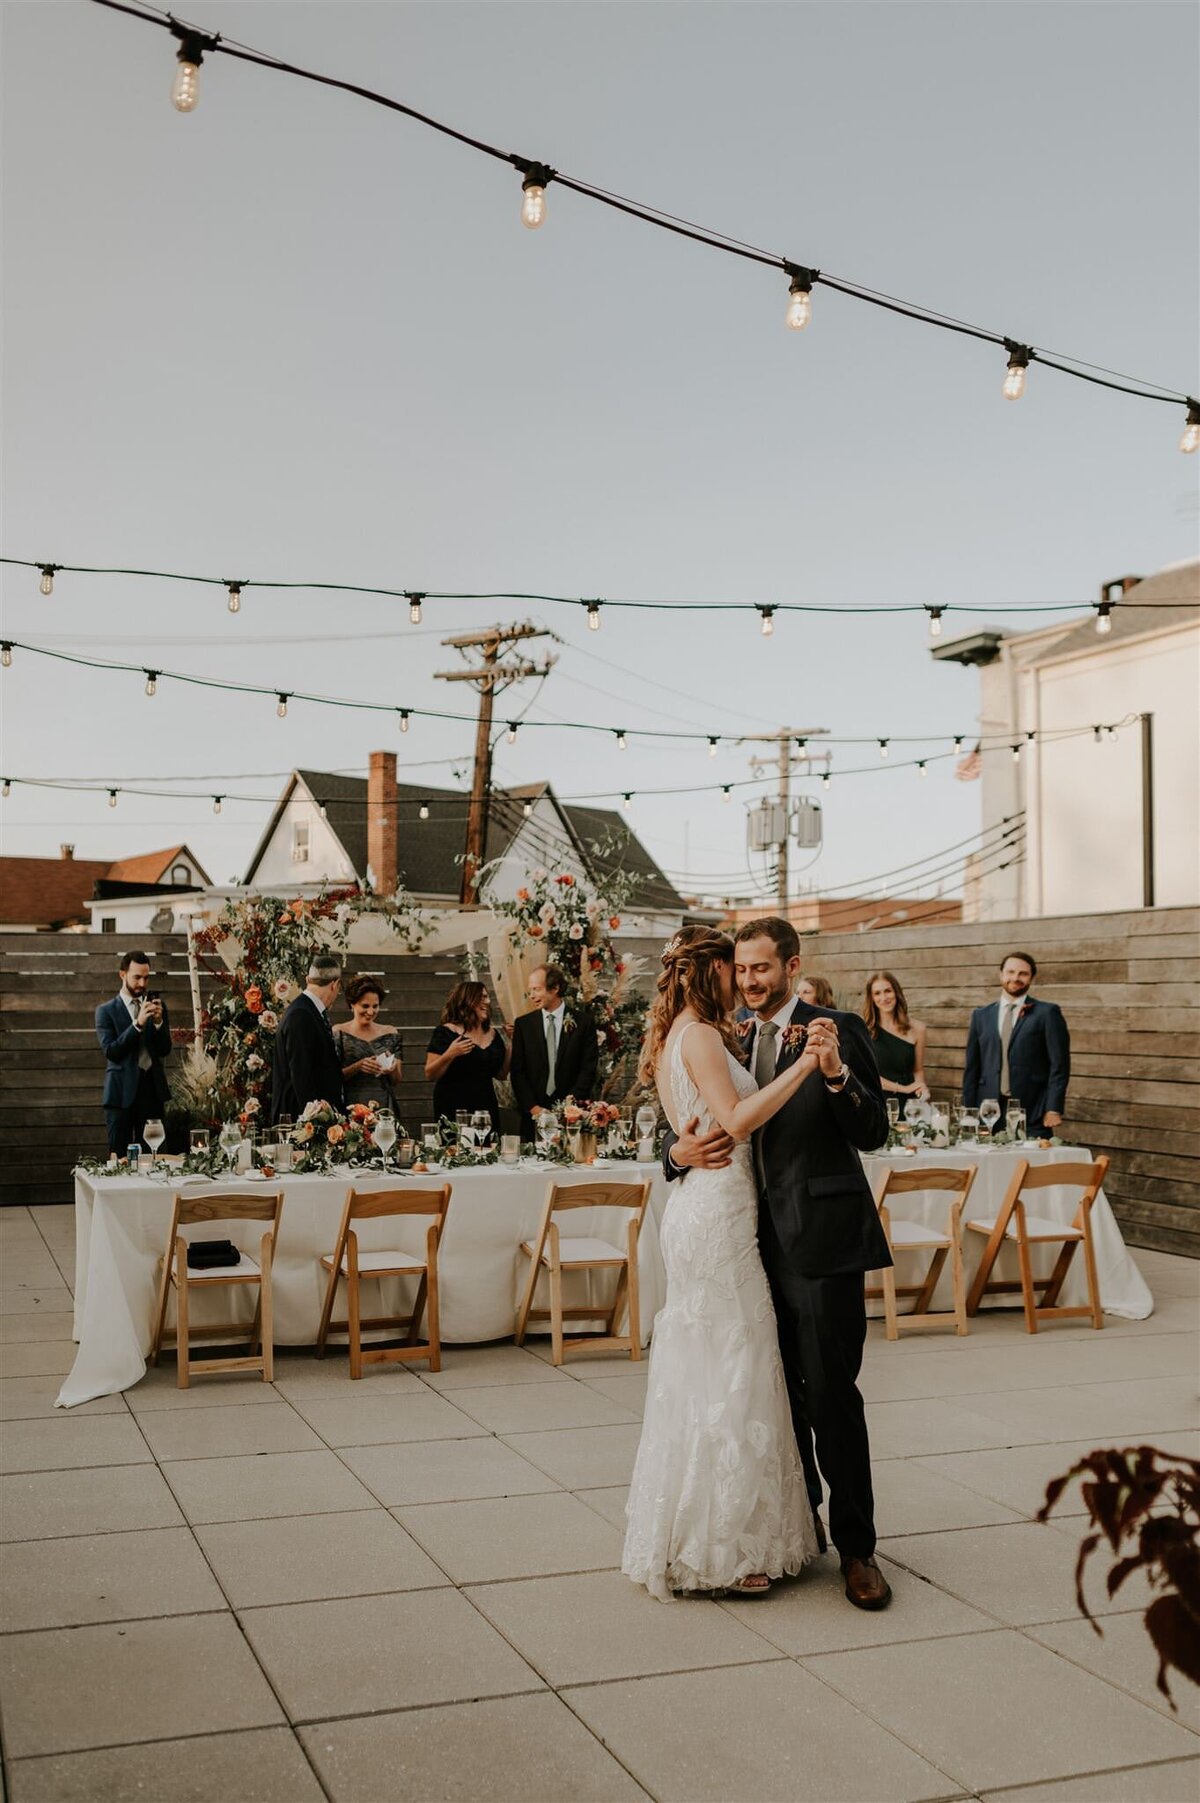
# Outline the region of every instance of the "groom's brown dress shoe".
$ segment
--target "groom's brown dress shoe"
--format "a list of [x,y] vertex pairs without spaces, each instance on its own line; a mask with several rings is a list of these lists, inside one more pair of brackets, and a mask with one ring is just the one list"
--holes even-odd
[[868,1559],[844,1558],[840,1564],[845,1581],[845,1595],[852,1604],[864,1610],[881,1610],[889,1604],[893,1593],[873,1557]]

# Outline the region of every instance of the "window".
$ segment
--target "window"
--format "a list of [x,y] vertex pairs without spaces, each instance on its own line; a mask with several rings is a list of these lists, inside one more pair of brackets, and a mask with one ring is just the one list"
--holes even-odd
[[186,864],[178,863],[171,868],[170,879],[173,886],[188,886],[192,880],[190,869]]
[[292,828],[292,861],[296,863],[303,863],[309,861],[309,846],[310,832],[309,823],[305,821],[294,821]]
[[101,917],[100,929],[102,933],[115,933],[117,923],[115,917]]

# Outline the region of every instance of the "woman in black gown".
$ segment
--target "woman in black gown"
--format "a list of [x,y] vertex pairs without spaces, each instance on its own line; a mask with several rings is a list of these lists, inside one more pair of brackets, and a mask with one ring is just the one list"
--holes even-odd
[[904,991],[892,972],[877,970],[867,979],[862,1014],[871,1036],[883,1089],[887,1093],[908,1097],[928,1098],[929,1090],[923,1073],[927,1030],[924,1023],[910,1019]]
[[512,1050],[502,1031],[491,1025],[491,1000],[483,983],[463,981],[452,990],[443,1009],[442,1020],[430,1038],[425,1061],[425,1078],[434,1084],[433,1104],[435,1117],[453,1119],[459,1110],[488,1112],[495,1132],[499,1132],[499,1113],[494,1084],[508,1074]]
[[402,1075],[402,1048],[399,1030],[381,1023],[378,1019],[385,993],[377,979],[360,975],[350,981],[346,993],[352,1012],[352,1022],[335,1026],[334,1031],[342,1067],[346,1105],[360,1103],[394,1106]]

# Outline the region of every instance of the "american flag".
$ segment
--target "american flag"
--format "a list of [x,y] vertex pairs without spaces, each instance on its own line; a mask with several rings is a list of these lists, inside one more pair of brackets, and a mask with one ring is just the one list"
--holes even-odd
[[981,742],[977,742],[973,750],[961,759],[955,766],[954,775],[957,780],[967,782],[980,779],[982,768]]

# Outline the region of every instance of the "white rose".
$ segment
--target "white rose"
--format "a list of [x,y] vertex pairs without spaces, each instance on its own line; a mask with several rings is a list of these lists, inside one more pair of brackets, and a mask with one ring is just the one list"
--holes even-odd
[[252,1115],[259,1112],[261,1106],[260,1101],[256,1098],[249,1098],[244,1105],[244,1112]]
[[256,1070],[262,1068],[264,1064],[263,1058],[256,1053],[251,1055],[246,1059],[247,1069]]
[[548,873],[546,869],[541,867],[536,867],[529,872],[530,880],[536,883],[546,880]]

